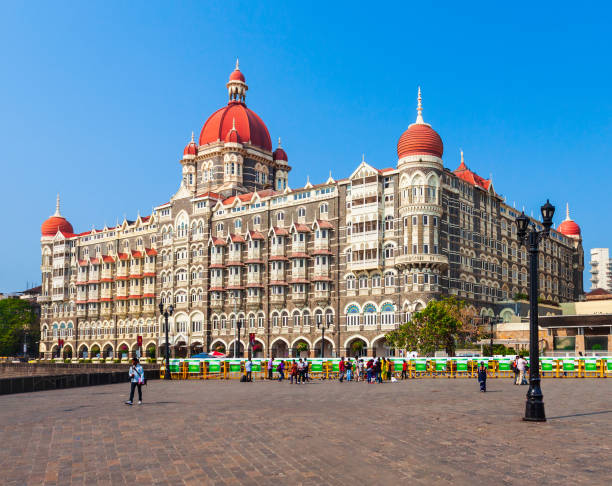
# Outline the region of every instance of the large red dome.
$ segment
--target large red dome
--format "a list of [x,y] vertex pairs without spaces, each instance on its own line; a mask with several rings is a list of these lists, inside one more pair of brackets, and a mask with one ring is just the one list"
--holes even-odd
[[73,234],[73,228],[71,224],[64,218],[60,216],[52,216],[42,223],[41,230],[42,236],[55,236],[58,230],[62,232],[62,233]]
[[443,143],[437,132],[428,125],[423,123],[414,123],[401,136],[397,145],[397,153],[399,159],[412,155],[432,155],[442,159],[443,151]]
[[256,113],[246,107],[244,103],[232,100],[228,105],[218,110],[211,115],[203,126],[200,136],[199,141],[200,146],[224,140],[229,131],[232,130],[233,124],[235,119],[235,127],[241,141],[246,142],[270,152],[272,152],[272,145],[270,136],[266,125]]

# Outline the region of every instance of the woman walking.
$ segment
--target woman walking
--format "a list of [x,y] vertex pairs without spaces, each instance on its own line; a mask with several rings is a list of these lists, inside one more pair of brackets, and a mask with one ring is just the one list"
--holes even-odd
[[128,405],[133,405],[133,401],[135,389],[138,388],[138,396],[139,400],[137,404],[142,405],[142,390],[141,388],[145,381],[144,376],[144,371],[137,358],[133,358],[132,363],[129,370],[129,374],[131,385],[130,395],[129,400],[125,402]]

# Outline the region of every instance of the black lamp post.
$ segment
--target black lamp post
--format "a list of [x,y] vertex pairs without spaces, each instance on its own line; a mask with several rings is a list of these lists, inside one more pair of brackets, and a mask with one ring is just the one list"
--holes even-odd
[[174,309],[172,305],[171,305],[165,310],[162,302],[159,305],[160,314],[165,318],[165,371],[164,378],[167,380],[171,380],[171,376],[169,362],[169,328],[168,319],[173,313]]
[[543,230],[538,230],[535,226],[523,212],[517,219],[518,235],[521,243],[529,246],[529,277],[530,281],[529,288],[530,314],[530,374],[524,420],[529,421],[546,421],[543,400],[543,396],[540,386],[538,335],[538,286],[539,282],[538,263],[539,244],[542,239],[548,237],[555,209],[548,200],[541,208]]
[[237,317],[236,320],[236,325],[237,333],[234,348],[234,358],[238,357],[237,356],[237,349],[239,345],[240,341],[240,337],[242,324],[242,318],[238,319]]
[[324,337],[325,329],[330,327],[333,323],[333,318],[331,314],[327,315],[324,323],[322,314],[316,314],[316,320],[317,328],[321,329],[322,334],[321,345],[321,358],[324,358]]

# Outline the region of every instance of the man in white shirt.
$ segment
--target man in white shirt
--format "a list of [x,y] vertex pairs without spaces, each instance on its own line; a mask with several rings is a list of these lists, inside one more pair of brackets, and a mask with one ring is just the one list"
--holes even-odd
[[525,373],[527,365],[527,361],[521,356],[518,360],[517,363],[517,367],[519,371],[519,374],[516,383],[518,385],[526,384]]
[[252,380],[252,362],[250,358],[246,361],[245,365],[246,377],[246,381],[251,382]]

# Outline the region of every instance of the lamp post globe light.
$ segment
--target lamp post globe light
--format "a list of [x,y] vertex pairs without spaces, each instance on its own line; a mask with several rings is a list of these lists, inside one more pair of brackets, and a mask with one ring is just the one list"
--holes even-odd
[[160,315],[164,316],[165,322],[165,367],[164,380],[171,380],[171,377],[169,361],[169,330],[168,319],[173,313],[174,309],[172,305],[165,309],[162,302],[159,305]]
[[529,421],[546,421],[544,409],[543,396],[540,385],[538,319],[538,286],[539,282],[538,267],[538,260],[539,244],[542,239],[549,236],[555,208],[548,200],[541,208],[543,230],[539,230],[529,219],[523,211],[521,215],[517,217],[518,237],[522,244],[528,246],[529,252],[529,291],[530,313],[530,342],[529,355],[530,361],[529,365],[530,371],[524,420]]

